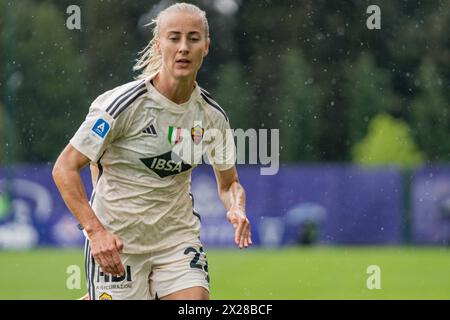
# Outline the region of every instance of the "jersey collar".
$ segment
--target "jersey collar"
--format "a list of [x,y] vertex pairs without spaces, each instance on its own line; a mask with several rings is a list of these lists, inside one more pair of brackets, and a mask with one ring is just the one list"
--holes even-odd
[[162,94],[153,86],[152,81],[154,79],[158,72],[157,72],[152,75],[146,78],[145,83],[151,98],[158,104],[163,107],[171,110],[178,113],[183,113],[189,111],[190,105],[196,101],[198,101],[201,96],[201,93],[197,82],[194,83],[195,87],[192,93],[190,98],[186,103],[178,104],[169,99]]

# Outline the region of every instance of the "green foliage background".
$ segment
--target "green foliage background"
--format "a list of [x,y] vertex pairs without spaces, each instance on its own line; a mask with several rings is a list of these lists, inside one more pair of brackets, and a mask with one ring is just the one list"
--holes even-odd
[[387,114],[379,114],[373,118],[369,125],[369,131],[366,137],[355,145],[353,149],[354,161],[359,164],[374,165],[397,165],[403,167],[411,168],[420,165],[424,162],[424,156],[423,152],[419,151],[413,140],[409,126],[404,121],[395,119]]
[[[448,162],[450,150],[449,102],[450,96],[450,0],[424,1],[378,1],[381,11],[381,30],[368,30],[366,25],[368,1],[253,1],[237,1],[240,5],[234,14],[224,14],[217,10],[213,1],[191,1],[207,11],[211,30],[211,50],[199,75],[199,84],[210,92],[229,114],[232,126],[236,128],[280,128],[281,159],[286,162],[353,161],[353,148],[367,136],[370,122],[381,112],[406,123],[411,130],[412,143],[416,143],[425,160]],[[152,30],[142,27],[165,3],[158,1],[118,1],[27,0],[15,1],[0,0],[0,106],[0,156],[0,163],[33,162],[52,162],[82,122],[92,100],[99,94],[134,78],[131,69],[137,54],[150,40]],[[65,23],[67,18],[66,7],[75,4],[81,7],[81,30],[67,30]],[[8,85],[11,81],[16,84],[14,95]]]

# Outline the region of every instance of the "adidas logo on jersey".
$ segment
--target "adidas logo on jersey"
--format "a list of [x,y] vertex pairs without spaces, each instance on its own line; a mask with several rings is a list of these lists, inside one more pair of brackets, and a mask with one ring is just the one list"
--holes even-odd
[[145,128],[142,132],[145,134],[155,137],[157,136],[157,133],[155,128],[153,124],[152,123],[149,127]]

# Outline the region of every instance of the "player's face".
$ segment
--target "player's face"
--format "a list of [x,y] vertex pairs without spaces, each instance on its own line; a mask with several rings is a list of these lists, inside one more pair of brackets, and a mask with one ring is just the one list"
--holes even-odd
[[175,79],[191,78],[195,78],[198,71],[203,61],[203,58],[207,55],[209,46],[209,39],[206,37],[204,25],[200,16],[192,13],[176,12],[164,15],[161,21],[159,39],[157,42],[157,48],[162,56],[163,67],[164,71],[168,71]]

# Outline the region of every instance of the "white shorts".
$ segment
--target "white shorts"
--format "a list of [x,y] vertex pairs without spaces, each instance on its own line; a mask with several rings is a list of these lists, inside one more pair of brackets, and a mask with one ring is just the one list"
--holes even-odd
[[144,300],[157,299],[186,288],[200,286],[209,291],[209,278],[207,258],[201,244],[200,240],[181,244],[174,247],[156,252],[141,254],[121,254],[121,260],[127,273],[121,277],[115,277],[108,274],[104,274],[95,261],[90,251],[89,241],[87,238],[85,246],[85,265],[89,295],[91,300]]

